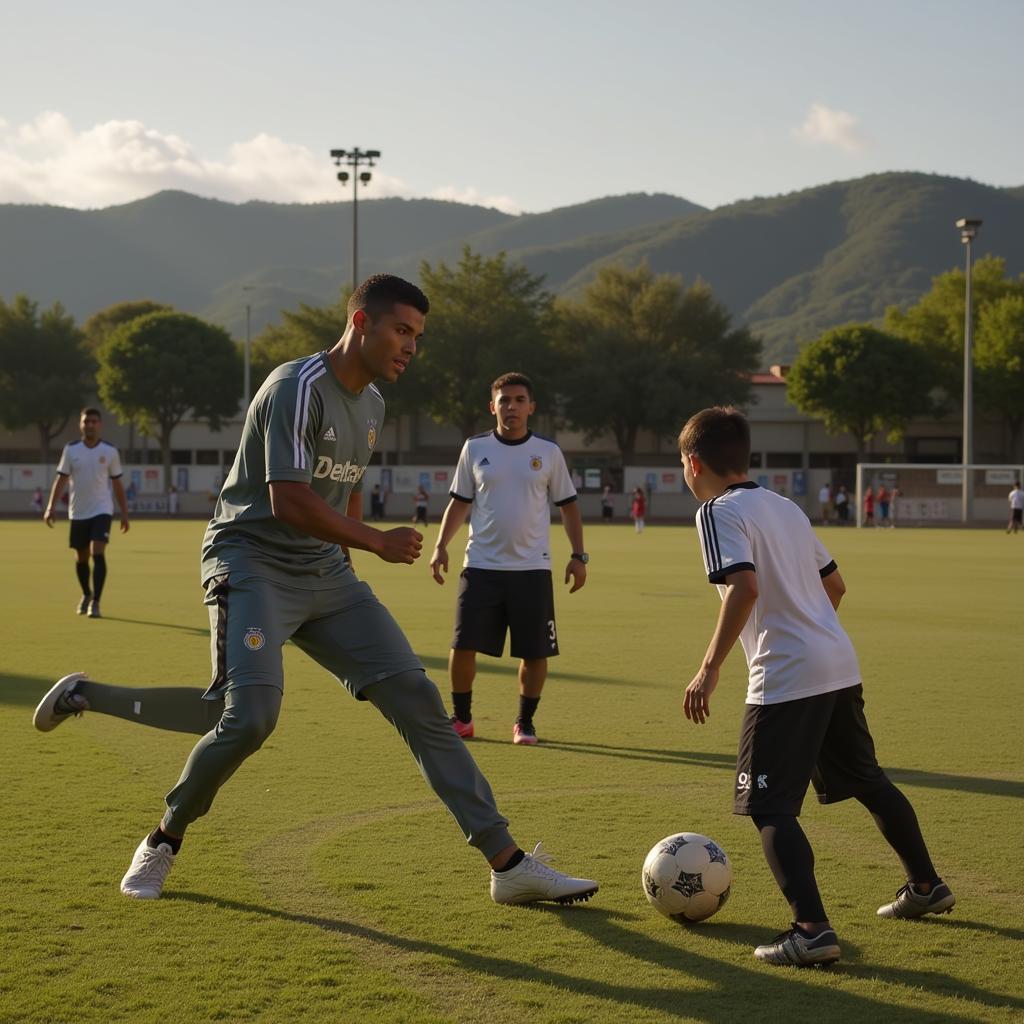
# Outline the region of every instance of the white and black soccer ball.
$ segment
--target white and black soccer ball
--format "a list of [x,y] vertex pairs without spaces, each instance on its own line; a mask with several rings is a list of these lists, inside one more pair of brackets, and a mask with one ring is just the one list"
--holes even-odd
[[707,836],[689,832],[684,832],[669,836],[656,843],[646,857],[642,871],[642,885],[647,899],[660,912],[671,919],[683,922],[702,921],[712,916],[724,905],[730,894],[732,871],[728,857],[719,845]]

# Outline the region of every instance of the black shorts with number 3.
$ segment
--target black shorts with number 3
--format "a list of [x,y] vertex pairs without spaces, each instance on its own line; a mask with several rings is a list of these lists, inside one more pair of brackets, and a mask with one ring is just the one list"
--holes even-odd
[[502,656],[507,630],[511,633],[510,653],[512,657],[533,660],[557,656],[558,650],[551,571],[547,570],[498,570],[467,568],[461,572],[452,648],[470,650],[496,657]]

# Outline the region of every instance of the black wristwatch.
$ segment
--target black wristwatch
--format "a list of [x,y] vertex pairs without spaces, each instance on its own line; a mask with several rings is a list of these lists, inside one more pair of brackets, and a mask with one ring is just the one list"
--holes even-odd
[[585,565],[589,563],[589,557],[588,553],[584,552],[574,552],[571,554],[571,558],[581,561]]

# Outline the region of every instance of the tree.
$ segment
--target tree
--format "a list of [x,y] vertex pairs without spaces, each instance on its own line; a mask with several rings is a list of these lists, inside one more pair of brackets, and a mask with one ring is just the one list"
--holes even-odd
[[855,438],[858,461],[862,461],[869,442],[880,430],[887,429],[890,439],[898,438],[912,419],[929,411],[933,366],[920,346],[867,325],[852,324],[831,330],[801,350],[787,377],[787,397],[802,413],[821,419],[831,434],[849,432]]
[[1024,354],[1024,294],[1007,294],[985,306],[980,313],[974,353],[976,368],[974,380],[975,392],[981,408],[1002,418],[1007,439],[1006,452],[1013,461],[1024,461]]
[[610,430],[626,464],[633,459],[639,432],[646,429],[662,437],[676,432],[695,410],[713,404],[743,404],[751,394],[748,375],[757,368],[761,344],[744,328],[731,327],[731,316],[703,282],[686,289],[680,278],[669,274],[655,275],[645,264],[631,270],[622,266],[603,267],[580,301],[559,304],[555,346],[559,361],[558,386],[562,413],[573,428],[581,430],[589,441]]
[[[930,291],[924,294],[917,303],[904,310],[894,306],[885,310],[884,329],[889,333],[914,342],[922,347],[934,364],[934,384],[942,390],[938,411],[947,411],[962,405],[965,310],[965,272],[959,268],[934,277]],[[1006,277],[1004,259],[987,255],[974,262],[972,270],[972,302],[976,318],[991,303],[1007,295],[1024,293],[1024,286]]]
[[534,381],[538,397],[543,401],[552,363],[546,325],[550,318],[552,298],[543,290],[543,277],[531,275],[522,265],[510,265],[504,252],[488,259],[465,247],[457,267],[451,268],[441,261],[435,268],[425,261],[421,268],[421,283],[430,301],[426,332],[410,376],[422,404],[436,422],[454,425],[465,437],[473,434],[486,413],[491,382],[504,371],[525,372]]
[[92,392],[95,362],[82,345],[82,334],[59,302],[40,314],[37,303],[21,293],[8,306],[0,298],[0,422],[9,429],[15,430],[34,425],[39,433],[41,461],[47,465],[50,461],[50,443],[64,429],[72,415],[78,411]]
[[197,419],[205,419],[213,430],[220,429],[221,420],[236,413],[242,392],[242,364],[235,344],[224,330],[191,316],[173,312],[156,312],[128,321],[115,330],[102,349],[98,380],[102,399],[124,419],[138,422],[144,432],[158,437],[163,459],[165,488],[171,485],[171,433],[190,409]]
[[123,324],[153,312],[171,311],[172,307],[152,300],[135,300],[116,303],[91,315],[83,324],[84,342],[89,352],[96,353],[115,330]]

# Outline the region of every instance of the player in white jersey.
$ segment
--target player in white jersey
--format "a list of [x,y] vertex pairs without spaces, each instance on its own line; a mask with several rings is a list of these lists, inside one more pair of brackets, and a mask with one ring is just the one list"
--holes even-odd
[[[117,448],[101,440],[102,417],[98,409],[90,407],[82,410],[80,420],[81,440],[67,444],[63,449],[44,516],[47,526],[53,527],[55,509],[70,482],[70,547],[76,551],[76,575],[83,594],[76,611],[92,618],[100,618],[100,600],[107,574],[105,548],[109,541],[113,512],[112,488],[121,511],[120,526],[122,533],[129,529],[127,500],[121,480],[122,470]],[[91,583],[89,565],[90,554],[93,564]]]
[[1010,510],[1010,516],[1006,532],[1016,534],[1024,523],[1024,492],[1019,481],[1015,481],[1013,489],[1009,492],[1008,499]]
[[853,647],[835,614],[846,585],[800,507],[749,480],[750,431],[746,419],[734,409],[712,407],[689,419],[679,439],[686,484],[702,505],[697,514],[698,533],[709,582],[717,585],[723,600],[718,622],[699,671],[686,689],[683,712],[693,723],[704,724],[723,661],[739,639],[749,665],[749,682],[737,766],[734,813],[750,816],[758,829],[769,865],[793,912],[791,929],[754,951],[758,959],[772,964],[806,966],[835,962],[841,956],[837,938],[825,912],[814,874],[814,854],[797,820],[808,784],[812,782],[820,803],[833,803],[853,797],[866,807],[903,864],[908,880],[892,902],[877,909],[880,917],[910,918],[949,911],[956,900],[933,866],[912,806],[879,767],[864,713],[860,671]]
[[506,631],[511,633],[510,653],[519,659],[520,710],[513,728],[513,743],[533,746],[537,741],[533,720],[546,678],[548,658],[559,654],[550,563],[550,502],[558,507],[572,551],[563,576],[572,594],[586,584],[588,556],[584,549],[582,523],[576,492],[558,444],[530,432],[527,422],[536,409],[531,381],[524,374],[506,373],[492,383],[489,410],[496,419],[496,429],[465,441],[429,568],[440,585],[448,568],[447,545],[468,517],[470,534],[459,589],[456,623],[449,663],[454,708],[453,729],[466,740],[474,735],[471,705],[477,651],[497,658],[503,654]]

